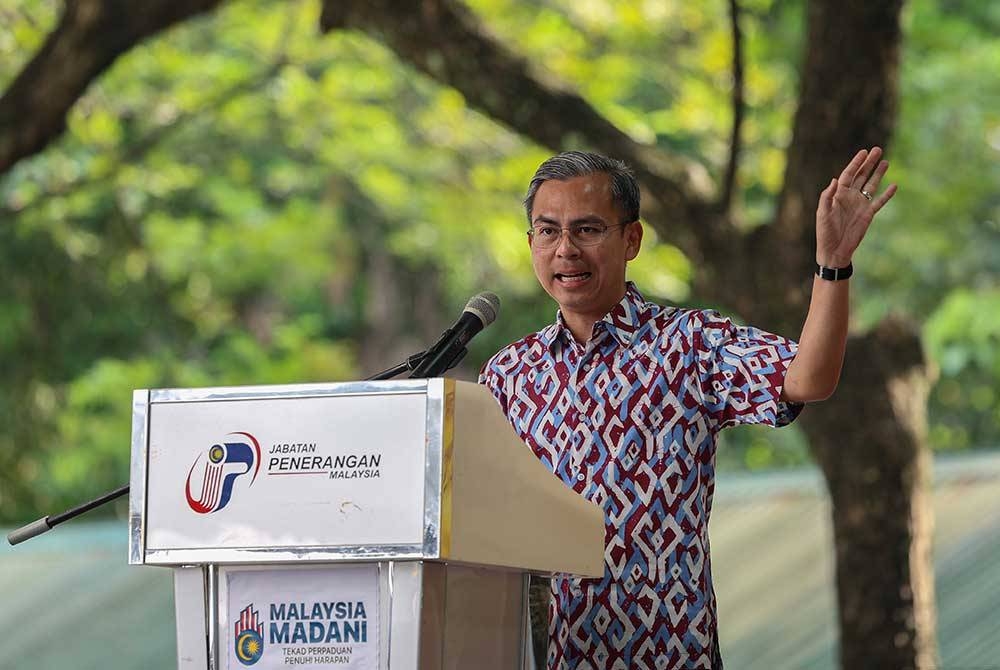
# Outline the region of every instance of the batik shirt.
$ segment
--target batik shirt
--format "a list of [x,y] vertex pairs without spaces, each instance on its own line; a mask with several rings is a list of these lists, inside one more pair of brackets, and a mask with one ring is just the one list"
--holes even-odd
[[714,491],[716,434],[723,427],[739,424],[787,425],[801,408],[779,401],[786,369],[796,350],[795,342],[749,327],[740,326],[712,311],[671,308],[646,302],[631,282],[622,301],[593,328],[591,339],[584,346],[576,342],[558,313],[556,323],[503,349],[486,364],[481,376],[517,432],[542,463],[572,489],[603,508],[605,516],[605,574],[600,580],[555,576],[551,585],[548,668],[680,669],[719,668],[716,605],[710,569],[708,525]]

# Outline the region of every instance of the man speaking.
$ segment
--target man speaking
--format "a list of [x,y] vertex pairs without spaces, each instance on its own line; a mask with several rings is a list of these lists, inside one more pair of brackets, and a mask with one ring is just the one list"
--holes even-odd
[[838,383],[847,336],[849,283],[852,256],[875,215],[896,192],[895,184],[875,196],[888,166],[877,147],[859,153],[820,195],[816,219],[817,267],[808,314],[798,343],[751,327],[740,326],[713,311],[663,307],[646,301],[634,285],[626,281],[626,264],[638,255],[643,235],[637,182],[625,163],[592,153],[568,152],[549,158],[536,171],[525,199],[532,264],[540,285],[559,305],[555,323],[506,347],[485,364],[480,380],[489,388],[519,435],[550,470],[575,491],[603,508],[605,517],[605,573],[603,579],[554,578],[551,586],[548,668],[633,669],[723,668],[718,645],[716,605],[711,576],[708,526],[714,490],[716,432],[727,426],[745,424],[787,425],[806,402],[828,398]]

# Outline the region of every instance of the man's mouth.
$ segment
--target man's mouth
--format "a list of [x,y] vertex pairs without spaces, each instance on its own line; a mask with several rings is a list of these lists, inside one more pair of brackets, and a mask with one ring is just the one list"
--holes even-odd
[[591,274],[590,272],[579,272],[577,273],[555,273],[554,278],[561,283],[568,284],[578,283],[590,278]]

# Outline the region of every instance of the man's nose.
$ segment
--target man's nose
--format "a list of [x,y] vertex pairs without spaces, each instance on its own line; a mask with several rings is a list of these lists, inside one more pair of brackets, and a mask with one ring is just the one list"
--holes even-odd
[[556,250],[557,255],[561,257],[574,257],[580,255],[580,250],[573,240],[569,229],[560,229],[560,239],[557,245]]

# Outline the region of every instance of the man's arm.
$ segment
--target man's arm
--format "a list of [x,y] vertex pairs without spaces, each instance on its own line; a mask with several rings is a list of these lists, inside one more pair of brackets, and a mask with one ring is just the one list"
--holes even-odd
[[[871,151],[859,151],[838,177],[820,195],[816,218],[817,252],[816,262],[821,266],[831,268],[846,268],[867,231],[875,215],[895,194],[897,187],[892,183],[881,195],[875,195],[889,162],[881,160],[882,150],[875,146]],[[827,399],[836,389],[842,367],[848,329],[849,303],[849,280],[827,280],[817,276],[814,280],[809,310],[799,341],[798,352],[788,368],[781,398],[791,402],[805,402]]]

